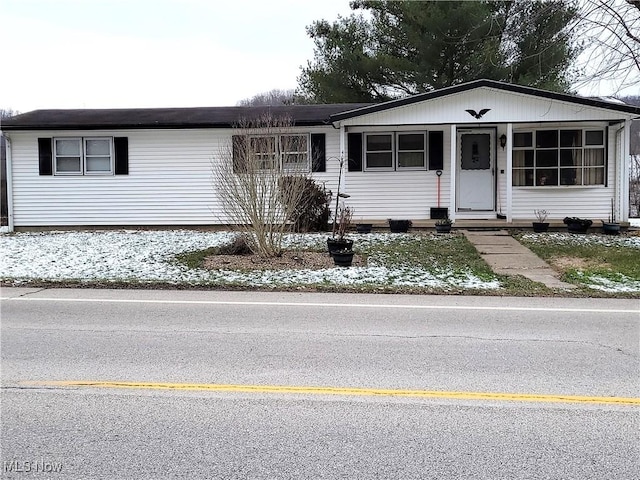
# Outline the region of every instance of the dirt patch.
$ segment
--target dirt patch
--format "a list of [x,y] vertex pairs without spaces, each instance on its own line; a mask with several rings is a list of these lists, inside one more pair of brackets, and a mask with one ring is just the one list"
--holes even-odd
[[593,260],[575,257],[560,256],[562,257],[556,257],[549,260],[552,265],[558,269],[564,271],[571,269],[581,270],[595,267],[599,267],[606,268],[611,266],[609,264],[600,262]]
[[[219,269],[242,270],[271,270],[306,269],[317,270],[335,267],[333,260],[328,253],[312,252],[305,251],[301,252],[286,252],[280,257],[268,259],[264,259],[256,255],[212,255],[205,258],[203,265],[204,268],[214,270]],[[361,256],[355,255],[353,261],[353,266],[363,266],[366,264],[365,259]]]

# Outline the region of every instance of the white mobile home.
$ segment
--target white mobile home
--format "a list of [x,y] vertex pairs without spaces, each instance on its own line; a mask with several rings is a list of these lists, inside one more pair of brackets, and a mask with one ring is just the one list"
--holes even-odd
[[[11,118],[0,126],[7,140],[8,205],[10,229],[75,226],[209,225],[226,223],[211,178],[211,166],[223,146],[229,145],[240,121],[266,114],[289,117],[293,123],[288,134],[298,136],[299,154],[318,181],[335,190],[341,157],[346,159],[341,190],[348,193],[358,221],[374,222],[397,218],[426,221],[444,214],[455,220],[504,221],[505,225],[534,218],[534,209],[547,209],[555,220],[568,216],[606,220],[613,200],[618,219],[627,221],[630,121],[640,117],[639,107],[545,91],[487,80],[480,80],[381,104],[303,105],[299,106],[92,110],[37,110]],[[312,150],[319,155],[312,162]]]

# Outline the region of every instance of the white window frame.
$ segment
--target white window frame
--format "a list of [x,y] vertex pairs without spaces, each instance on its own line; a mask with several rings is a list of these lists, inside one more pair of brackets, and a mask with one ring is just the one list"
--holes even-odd
[[[53,153],[54,175],[59,176],[110,176],[114,175],[114,154],[113,137],[101,136],[93,136],[89,137],[53,137]],[[89,140],[108,140],[110,167],[109,171],[95,171],[91,172],[87,171],[87,153],[86,142]],[[57,143],[60,139],[66,141],[73,140],[79,142],[80,150],[80,171],[66,172],[58,170],[58,158],[64,155],[58,155],[57,148]]]
[[[57,137],[53,139],[53,152],[54,174],[62,176],[76,176],[83,175],[83,144],[82,137]],[[79,151],[79,171],[58,171],[58,157],[65,157],[65,155],[58,155],[58,141],[73,141],[78,141]]]
[[[285,134],[279,134],[277,146],[280,158],[280,167],[286,172],[310,172],[310,134],[298,133],[287,133]],[[283,137],[298,137],[305,138],[306,148],[303,152],[302,150],[285,152],[282,145],[286,142],[281,141]],[[305,162],[296,163],[284,162],[286,154],[305,155]],[[294,168],[286,167],[286,165],[296,166]]]
[[[247,138],[250,143],[253,138],[273,138],[275,151],[274,151],[276,167],[285,172],[302,172],[309,173],[311,170],[310,154],[311,142],[309,133],[278,133],[280,134],[251,135]],[[306,140],[306,151],[286,152],[283,151],[283,144],[282,137],[304,137]],[[304,154],[306,157],[304,165],[301,163],[302,168],[286,168],[285,165],[284,158],[286,154]],[[266,153],[257,153],[258,156],[267,158],[270,155]],[[260,168],[260,170],[270,170],[267,168]]]
[[[533,167],[518,167],[512,166],[512,177],[514,172],[532,170],[533,174],[533,185],[519,185],[513,184],[513,188],[568,188],[601,187],[605,186],[607,182],[607,157],[606,138],[607,132],[605,128],[583,127],[578,126],[574,127],[548,128],[523,129],[514,130],[513,135],[524,133],[532,133],[532,139],[531,146],[515,147],[512,148],[513,152],[520,151],[533,151]],[[558,136],[558,142],[556,147],[536,147],[536,136],[538,131],[550,131],[555,130]],[[553,167],[538,167],[536,151],[547,151],[549,150],[557,150],[557,166]],[[562,147],[560,138],[562,131],[574,131],[578,129],[581,133],[581,145],[574,147]],[[564,150],[571,150],[573,149],[581,151],[581,164],[573,166],[561,166],[561,152]],[[536,172],[539,170],[551,170],[553,169],[557,170],[558,183],[551,185],[538,185],[538,178]],[[585,152],[589,150],[597,150],[603,150],[603,165],[599,166],[589,166],[585,165]],[[577,184],[562,184],[562,171],[573,168],[581,170],[581,183]],[[603,183],[585,183],[585,169],[602,169],[603,173]],[[586,138],[587,132],[602,132],[603,143],[597,145],[586,145]]]
[[[427,142],[428,140],[427,131],[401,131],[396,133],[395,150],[394,148],[395,156],[394,164],[397,170],[418,171],[423,171],[427,170],[427,155],[428,147]],[[423,138],[423,150],[400,150],[400,144],[399,137],[402,135],[421,135]],[[404,152],[409,153],[417,153],[421,152],[423,161],[422,166],[401,167],[399,163],[399,154]]]
[[[113,175],[114,171],[114,162],[113,141],[112,137],[83,137],[83,170],[85,175]],[[104,155],[93,155],[89,156],[87,152],[87,142],[92,140],[107,140],[109,147],[109,162],[110,166],[108,171],[88,171],[87,166],[87,157],[104,157]]]
[[[396,137],[394,132],[365,132],[363,136],[363,171],[396,171],[396,157],[395,153],[396,143]],[[369,136],[381,136],[386,135],[390,137],[391,141],[391,150],[386,150],[380,151],[376,150],[370,152],[367,148],[368,143],[367,140]],[[368,164],[368,153],[385,153],[390,151],[391,155],[391,166],[387,167],[370,167]]]

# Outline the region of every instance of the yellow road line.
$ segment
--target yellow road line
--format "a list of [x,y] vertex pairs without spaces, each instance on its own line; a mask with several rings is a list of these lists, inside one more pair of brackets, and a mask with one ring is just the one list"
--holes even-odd
[[554,394],[530,394],[483,392],[469,392],[387,389],[336,387],[292,386],[253,385],[207,384],[173,383],[132,382],[96,381],[56,381],[34,382],[21,382],[25,384],[47,386],[129,389],[142,389],[196,391],[231,392],[254,393],[289,394],[318,395],[369,396],[381,396],[448,399],[461,400],[481,400],[531,402],[566,403],[631,405],[640,406],[640,398],[582,396]]

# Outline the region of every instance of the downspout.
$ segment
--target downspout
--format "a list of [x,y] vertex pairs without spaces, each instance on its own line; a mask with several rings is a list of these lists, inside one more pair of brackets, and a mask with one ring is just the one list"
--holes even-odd
[[6,143],[5,147],[6,153],[6,166],[7,198],[8,231],[13,233],[14,229],[13,202],[13,191],[12,168],[12,155],[11,140],[9,136],[4,133]]
[[625,222],[629,220],[629,181],[630,153],[631,131],[631,121],[628,117],[625,121],[622,134],[623,142],[621,165],[621,170],[619,178],[621,185],[619,206],[620,204],[619,221]]

